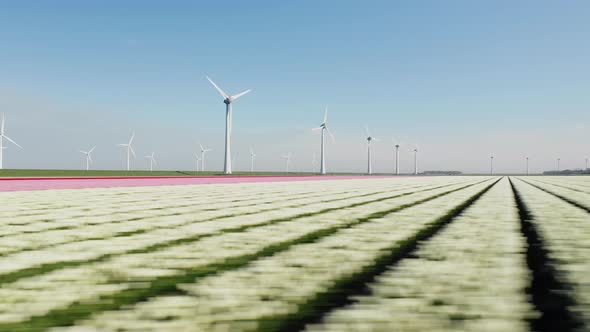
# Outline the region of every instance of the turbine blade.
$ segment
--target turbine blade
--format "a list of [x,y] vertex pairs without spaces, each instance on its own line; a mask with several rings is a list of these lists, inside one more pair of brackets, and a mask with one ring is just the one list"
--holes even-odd
[[130,144],[128,147],[132,153],[132,154],[135,159],[136,155],[135,152]]
[[94,162],[93,161],[90,154],[87,155],[87,156],[90,163]]
[[132,142],[134,138],[135,134],[134,132],[133,132],[128,144],[131,145]]
[[326,129],[331,138],[334,143],[335,141],[335,139],[333,135],[330,130],[326,127]]
[[320,130],[324,129],[322,128],[324,127],[317,127],[310,129],[314,131]]
[[93,152],[93,151],[96,147],[97,146],[93,146],[88,153],[89,153],[89,154]]
[[229,97],[229,95],[222,90],[214,81],[207,76],[206,75],[207,80],[211,83],[222,96],[224,99],[228,99]]
[[368,125],[365,126],[367,137],[370,137],[370,133]]
[[326,105],[324,116],[323,123],[326,124],[327,124],[328,110],[327,106]]
[[117,146],[126,147],[127,147],[128,144],[117,144]]
[[199,143],[199,145],[202,152],[204,149],[201,143]]
[[253,90],[250,89],[248,89],[235,95],[230,97],[231,100],[234,101],[247,94]]
[[8,140],[8,141],[12,143],[18,147],[22,149],[22,147],[10,138],[7,136],[3,135],[2,137],[3,137]]
[[84,154],[88,154],[88,152],[81,150],[79,150],[79,152]]
[[378,138],[373,137],[372,140],[377,141],[382,141]]

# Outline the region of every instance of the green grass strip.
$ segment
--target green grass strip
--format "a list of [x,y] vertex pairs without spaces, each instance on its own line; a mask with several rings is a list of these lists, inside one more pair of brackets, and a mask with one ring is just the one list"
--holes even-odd
[[[125,306],[130,306],[157,296],[175,294],[181,292],[175,285],[181,284],[192,283],[196,280],[214,274],[245,267],[252,262],[287,250],[292,246],[314,242],[334,234],[343,229],[347,228],[409,208],[490,180],[486,180],[474,183],[441,193],[410,203],[386,210],[376,212],[365,217],[347,223],[343,225],[335,226],[313,232],[292,240],[270,245],[253,254],[239,256],[226,259],[222,262],[184,271],[182,274],[157,278],[149,282],[149,285],[144,288],[130,288],[109,296],[102,297],[92,302],[77,302],[65,308],[53,310],[43,316],[36,316],[25,322],[0,324],[0,331],[22,331],[35,332],[58,326],[71,326],[77,321],[85,319],[104,311],[118,310]],[[368,203],[358,203],[353,206],[360,206]],[[303,216],[317,214],[315,213],[308,213]],[[397,197],[408,195],[408,193],[399,195]],[[325,210],[335,210],[331,208]]]

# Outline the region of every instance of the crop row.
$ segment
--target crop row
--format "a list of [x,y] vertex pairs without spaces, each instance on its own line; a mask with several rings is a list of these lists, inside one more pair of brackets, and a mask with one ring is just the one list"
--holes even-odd
[[[470,184],[457,184],[420,191],[414,189],[394,191],[389,196],[353,198],[336,203],[321,203],[321,209],[281,209],[273,213],[229,218],[210,223],[202,222],[175,230],[166,235],[186,240],[173,242],[168,246],[153,247],[153,241],[162,240],[158,237],[148,238],[143,242],[137,239],[127,243],[108,243],[93,249],[87,248],[90,253],[104,247],[108,250],[116,250],[123,246],[126,253],[95,262],[89,262],[72,267],[65,266],[49,271],[40,270],[38,275],[29,276],[4,285],[0,292],[0,297],[7,300],[0,310],[0,321],[17,323],[24,322],[33,317],[39,317],[31,324],[50,325],[56,323],[47,321],[65,315],[75,318],[71,312],[83,313],[79,306],[85,303],[100,303],[101,297],[106,299],[104,309],[118,300],[122,303],[136,296],[138,300],[157,291],[162,284],[175,284],[189,276],[212,273],[224,268],[232,268],[238,262],[246,263],[281,250],[286,250],[289,246],[319,239],[366,219],[377,212],[401,209],[445,195],[451,195],[454,191],[482,180],[471,179]],[[152,246],[152,250],[141,250],[129,253],[126,245],[141,248]],[[87,314],[97,311],[95,307],[88,307]],[[457,182],[445,180],[439,184]],[[458,194],[472,189],[458,190]]]
[[[436,229],[461,207],[466,205],[492,185],[493,181],[486,181],[430,199],[403,209],[372,215],[344,227],[340,227],[337,232],[308,243],[297,244],[266,257],[260,257],[247,265],[178,285],[175,293],[163,294],[119,311],[108,311],[77,323],[77,328],[88,327],[88,331],[116,331],[122,328],[146,331],[180,330],[187,329],[203,331],[214,330],[247,331],[253,330],[278,331],[306,320],[308,315],[318,310],[326,299],[345,290],[346,285],[403,254],[406,247],[414,245]],[[401,201],[386,203],[383,207],[367,207],[373,211],[379,211]],[[298,223],[293,228],[305,232],[311,225]],[[351,213],[347,211],[334,219],[340,219]],[[245,245],[240,241],[235,244],[238,249]],[[69,331],[69,327],[55,331]],[[164,261],[169,257],[162,257]]]

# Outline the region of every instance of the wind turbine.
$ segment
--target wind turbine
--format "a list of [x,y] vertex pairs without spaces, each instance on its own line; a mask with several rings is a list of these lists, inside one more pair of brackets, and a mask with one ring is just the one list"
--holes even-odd
[[213,151],[210,149],[202,147],[204,146],[200,143],[199,143],[201,155],[201,171],[204,171],[205,169],[205,156],[206,152]]
[[418,147],[417,144],[413,150],[414,154],[414,175],[418,175],[418,157],[417,159],[418,151]]
[[320,168],[320,172],[321,176],[326,174],[325,152],[325,132],[327,131],[333,141],[335,141],[334,137],[331,132],[327,126],[327,122],[328,110],[326,106],[324,115],[323,122],[319,127],[311,129],[314,130],[321,130],[321,155]]
[[401,143],[402,142],[400,142],[394,138],[392,138],[392,141],[394,145],[395,151],[395,167],[394,174],[398,175],[400,174],[399,165],[399,150]]
[[250,148],[250,153],[251,163],[250,172],[252,173],[254,170],[254,160],[256,156],[256,155],[251,147]]
[[208,77],[207,78],[208,80],[216,89],[222,96],[226,105],[226,118],[225,141],[225,147],[224,170],[224,174],[232,174],[231,155],[231,142],[232,120],[232,109],[231,104],[238,99],[251,91],[250,89],[246,90],[235,95],[231,96],[226,93],[213,81]]
[[126,148],[127,158],[127,171],[131,170],[130,169],[130,154],[133,154],[133,157],[135,157],[135,153],[132,147],[132,142],[134,138],[135,133],[133,132],[131,137],[128,143],[126,144],[119,144],[117,145]]
[[286,154],[281,156],[281,158],[285,159],[286,161],[286,173],[290,172],[289,171],[289,166],[291,158],[291,152],[290,152]]
[[199,166],[201,162],[202,159],[199,157],[199,153],[197,153],[195,154],[196,160],[196,172],[199,172]]
[[3,146],[3,139],[7,140],[18,147],[22,149],[22,147],[10,138],[5,134],[5,116],[3,112],[2,115],[2,121],[0,127],[0,169],[3,169],[3,151],[6,147]]
[[376,138],[371,136],[369,130],[368,126],[366,126],[366,130],[367,138],[366,137],[367,143],[368,162],[367,169],[367,174],[370,175],[372,174],[372,167],[371,148],[371,142],[374,141],[378,141],[380,140]]
[[493,162],[494,158],[493,154],[491,155],[490,156],[490,175],[493,175],[494,173]]
[[529,158],[528,156],[524,157],[526,158],[526,174],[528,177],[529,173]]
[[93,146],[89,151],[85,151],[81,150],[79,152],[85,155],[86,163],[86,169],[88,172],[89,168],[89,167],[92,162],[91,154],[95,148],[97,146]]
[[156,164],[157,166],[157,163],[154,156],[155,154],[155,152],[151,152],[153,153],[150,155],[145,156],[145,158],[149,159],[150,163],[150,171],[153,171],[153,165]]
[[557,170],[559,173],[560,169],[560,158],[557,158]]

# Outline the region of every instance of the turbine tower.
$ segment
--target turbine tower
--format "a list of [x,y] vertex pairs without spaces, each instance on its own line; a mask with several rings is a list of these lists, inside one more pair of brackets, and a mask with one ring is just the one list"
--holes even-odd
[[559,173],[560,169],[560,158],[557,158],[557,170]]
[[371,136],[370,133],[368,126],[366,126],[366,130],[367,138],[366,137],[367,143],[367,153],[368,155],[367,174],[370,175],[372,174],[372,166],[371,147],[371,142],[374,141],[378,141],[380,140],[376,138]]
[[22,149],[22,147],[10,138],[5,134],[5,116],[3,112],[2,115],[2,121],[0,125],[0,169],[3,169],[3,151],[6,147],[3,146],[3,140],[5,139],[18,147]]
[[399,149],[401,142],[397,141],[394,137],[392,140],[394,145],[395,151],[395,165],[394,174],[398,175],[400,174],[399,165]]
[[493,163],[494,157],[492,154],[490,157],[490,175],[493,175],[494,174]]
[[250,151],[251,163],[250,172],[252,173],[254,170],[254,160],[256,156],[256,155],[251,147],[250,146]]
[[201,162],[202,159],[199,157],[199,153],[197,153],[195,154],[196,160],[196,172],[199,172],[199,166]]
[[157,166],[157,163],[154,156],[155,154],[155,152],[151,152],[153,153],[150,155],[145,156],[145,158],[149,159],[150,163],[150,171],[153,171],[153,165],[156,164]]
[[231,142],[232,120],[232,108],[231,104],[238,99],[251,91],[250,89],[246,90],[235,95],[231,96],[226,93],[213,81],[208,77],[207,78],[209,81],[216,89],[220,93],[223,98],[226,105],[226,117],[225,140],[225,147],[224,170],[224,174],[232,174],[231,155]]
[[414,175],[418,175],[418,161],[417,157],[418,153],[418,146],[416,146],[413,151],[414,153]]
[[88,172],[89,168],[89,167],[92,162],[91,154],[95,148],[97,146],[93,146],[89,151],[85,151],[81,150],[79,152],[85,155],[86,163],[86,169]]
[[289,166],[291,158],[291,152],[290,152],[286,154],[281,156],[281,158],[285,159],[286,161],[286,173],[289,173]]
[[205,171],[205,154],[210,151],[213,151],[210,149],[202,147],[204,146],[200,143],[199,142],[201,156],[200,161],[201,159],[201,171]]
[[329,129],[327,125],[327,122],[328,110],[326,106],[324,115],[323,122],[319,127],[311,129],[314,130],[321,130],[321,155],[320,168],[320,172],[321,176],[326,174],[325,151],[325,132],[327,131],[333,141],[335,141],[334,137]]
[[132,142],[134,138],[135,133],[133,132],[131,137],[128,143],[126,144],[119,144],[117,145],[126,148],[127,164],[127,171],[131,170],[130,169],[130,154],[133,154],[133,157],[135,157],[135,153],[132,147]]
[[529,158],[527,155],[526,160],[526,174],[528,177],[529,173]]

